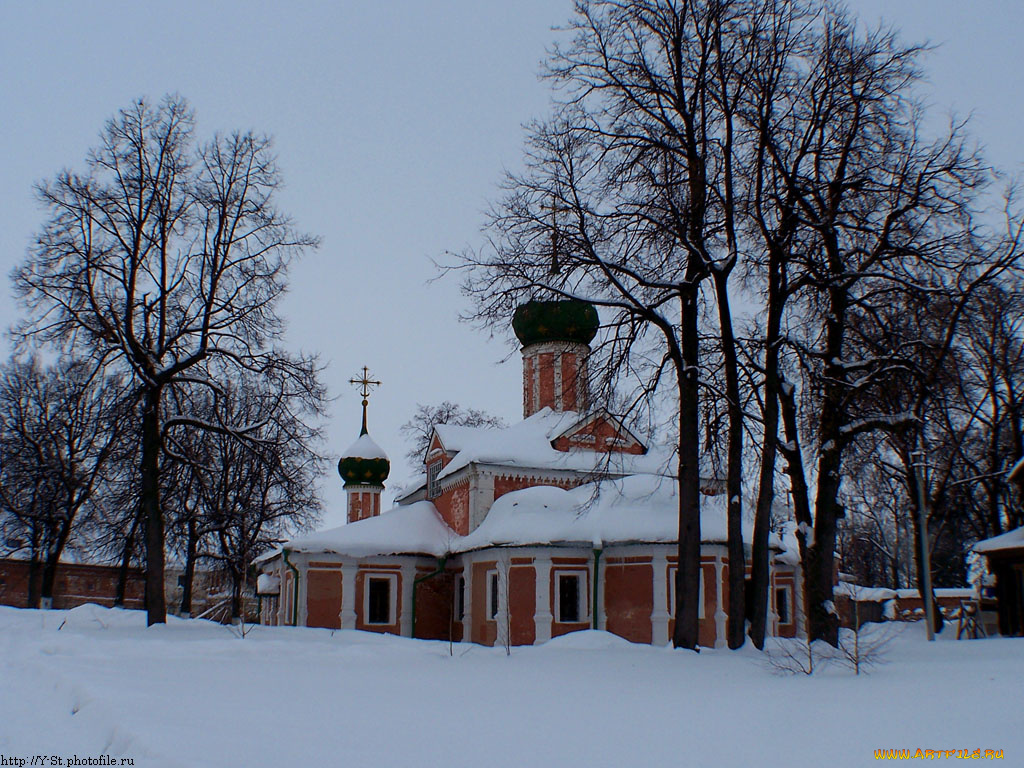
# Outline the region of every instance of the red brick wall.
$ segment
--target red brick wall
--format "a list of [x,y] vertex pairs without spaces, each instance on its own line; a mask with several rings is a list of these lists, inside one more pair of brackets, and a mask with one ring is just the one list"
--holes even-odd
[[546,406],[556,411],[573,411],[584,410],[586,406],[586,362],[577,351],[565,350],[561,351],[561,404],[556,387],[556,361],[558,357],[555,351],[540,352],[533,348],[523,356],[523,370],[524,419]]
[[584,481],[580,479],[542,479],[526,477],[496,476],[494,480],[494,496],[495,500],[504,494],[530,487],[543,486],[551,486],[569,489],[578,486]]
[[[54,590],[54,609],[67,609],[88,603],[95,603],[109,607],[113,605],[120,570],[118,566],[60,563],[57,568]],[[29,562],[15,559],[0,559],[0,604],[18,607],[28,607]],[[124,607],[131,609],[142,609],[144,605],[145,577],[141,568],[130,568],[128,576]]]
[[[702,557],[700,567],[703,573],[704,587],[704,618],[699,619],[698,632],[698,644],[707,647],[714,647],[716,640],[716,626],[714,618],[717,608],[714,557]],[[675,606],[671,604],[670,611],[672,615],[669,621],[669,634],[671,638],[674,634],[675,622],[674,612]],[[669,573],[675,573],[672,569],[677,564],[677,557],[669,556]],[[727,565],[723,570],[723,584],[727,584]],[[727,603],[727,590],[723,590],[723,603]],[[667,594],[672,595],[671,586],[669,582]]]
[[380,490],[361,490],[351,489],[346,491],[348,499],[348,522],[353,522],[375,516],[380,515]]
[[[638,455],[643,452],[642,446],[620,432],[614,424],[603,418],[596,419],[579,430],[566,436],[560,437],[554,442],[555,449],[561,451],[567,451],[574,448],[593,450],[600,452],[617,452]],[[620,438],[626,442],[622,443],[618,442]]]
[[[455,573],[447,572],[433,576],[418,583],[415,596],[416,614],[415,637],[426,639],[445,640],[449,639],[449,632],[455,622],[451,612],[454,605],[454,587]],[[430,568],[418,569],[417,578],[423,578],[434,571]]]
[[653,569],[650,564],[623,562],[620,558],[619,562],[609,561],[602,571],[604,582],[604,593],[606,617],[606,630],[634,642],[650,643],[652,639],[651,614],[653,610],[653,588],[652,583]]
[[340,629],[341,591],[341,569],[309,569],[306,588],[307,602],[307,626],[336,629]]
[[535,640],[535,601],[536,579],[534,567],[513,566],[509,570],[509,593],[510,629],[511,645],[533,644]]
[[585,372],[581,377],[579,356],[574,353],[565,352],[562,356],[562,377],[563,399],[563,410],[570,411],[582,411],[586,409],[585,385]]
[[442,518],[450,528],[460,535],[467,535],[469,531],[469,480],[467,479],[454,486],[447,489],[439,496],[432,500]]
[[487,616],[487,573],[496,567],[496,561],[478,562],[473,564],[471,584],[472,590],[472,618],[471,641],[485,645],[493,645],[496,638],[496,623]]

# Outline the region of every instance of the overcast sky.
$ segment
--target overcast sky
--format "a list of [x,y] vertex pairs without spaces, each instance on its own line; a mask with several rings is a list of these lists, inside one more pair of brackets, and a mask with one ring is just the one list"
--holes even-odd
[[[360,400],[347,381],[365,364],[383,384],[370,399],[370,434],[392,457],[392,487],[411,478],[398,428],[420,404],[451,400],[514,420],[521,417],[520,361],[507,336],[491,339],[456,320],[466,306],[453,279],[427,283],[437,274],[432,261],[479,244],[484,209],[496,196],[503,169],[518,167],[524,121],[545,112],[549,94],[535,74],[556,26],[569,18],[571,0],[453,0],[370,2],[24,2],[0,0],[0,273],[0,326],[8,327],[17,315],[7,278],[43,221],[31,187],[64,167],[80,168],[105,119],[140,96],[185,95],[196,109],[200,139],[217,130],[253,129],[273,135],[286,186],[278,201],[302,229],[322,237],[322,247],[292,269],[290,293],[280,308],[289,322],[288,344],[321,355],[332,397],[327,450],[335,457],[359,435]],[[872,24],[884,16],[912,40],[941,44],[927,60],[927,94],[938,120],[950,112],[973,115],[974,132],[989,149],[989,160],[1011,173],[1021,172],[1020,127],[1024,122],[1019,32],[1024,26],[1024,4],[1016,0],[855,0],[849,4]],[[324,485],[325,526],[344,521],[342,485],[332,467]]]

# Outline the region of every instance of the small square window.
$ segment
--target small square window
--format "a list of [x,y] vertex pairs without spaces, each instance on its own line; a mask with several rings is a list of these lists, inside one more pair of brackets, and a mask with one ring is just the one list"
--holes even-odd
[[395,623],[393,594],[395,582],[395,576],[385,575],[387,576],[371,576],[367,578],[365,607],[367,624],[390,625]]
[[775,611],[778,617],[779,624],[786,624],[790,623],[789,599],[789,589],[784,587],[775,589]]
[[581,623],[585,614],[583,603],[584,590],[583,585],[583,574],[579,572],[557,573],[557,615],[556,620],[561,623]]

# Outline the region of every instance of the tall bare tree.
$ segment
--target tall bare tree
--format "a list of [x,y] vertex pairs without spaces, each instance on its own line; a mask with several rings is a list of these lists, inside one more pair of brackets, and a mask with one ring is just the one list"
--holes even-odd
[[17,330],[21,337],[58,343],[124,374],[138,391],[140,449],[140,508],[145,530],[147,612],[150,624],[165,621],[164,571],[164,521],[160,481],[164,431],[186,415],[168,413],[164,395],[170,385],[216,389],[231,371],[244,370],[260,376],[271,372],[292,379],[299,389],[315,389],[315,369],[310,359],[292,359],[272,347],[283,328],[275,306],[285,288],[288,263],[317,239],[297,232],[273,202],[281,179],[267,138],[250,133],[223,134],[197,146],[193,140],[193,114],[184,99],[171,95],[155,106],[142,99],[107,122],[81,173],[65,170],[37,189],[49,215],[26,262],[14,273],[15,286],[30,316]]

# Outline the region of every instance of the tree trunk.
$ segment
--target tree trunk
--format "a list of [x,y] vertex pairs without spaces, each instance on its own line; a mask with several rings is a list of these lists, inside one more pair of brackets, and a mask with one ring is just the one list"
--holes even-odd
[[716,270],[713,274],[719,312],[720,336],[724,365],[729,422],[728,433],[726,490],[727,494],[728,555],[729,559],[727,641],[729,649],[739,649],[745,642],[746,591],[745,586],[745,558],[742,530],[743,413],[740,401],[737,355],[727,287],[728,272]]
[[166,622],[166,606],[164,592],[164,524],[160,496],[160,418],[161,388],[156,386],[147,389],[143,405],[142,420],[142,446],[140,496],[142,515],[145,522],[146,560],[146,605],[148,625]]
[[179,611],[183,616],[191,616],[193,587],[199,537],[194,519],[188,522],[188,532],[186,558],[184,573],[183,591]]
[[126,595],[128,578],[131,560],[134,550],[134,538],[138,527],[140,516],[138,510],[133,518],[132,524],[126,536],[124,543],[118,577],[118,580],[114,602],[114,607],[120,607],[124,605]]
[[33,548],[29,565],[27,608],[40,609],[41,593],[41,586],[42,564],[40,563],[37,550]]
[[922,610],[926,600],[931,600],[933,607],[933,630],[936,634],[942,631],[944,623],[940,607],[935,597],[934,592],[930,594],[926,593],[924,577],[925,573],[924,564],[924,557],[922,545],[927,545],[927,542],[922,542],[920,521],[921,515],[917,507],[919,497],[917,472],[913,468],[909,454],[905,457],[908,489],[915,511],[911,516],[914,538],[913,548],[916,568],[916,584],[922,600]]
[[697,650],[699,642],[699,578],[701,535],[700,528],[698,373],[699,354],[698,345],[698,293],[695,280],[682,301],[682,357],[677,372],[679,391],[679,452],[677,472],[679,487],[679,525],[678,558],[676,577],[676,620],[673,637],[673,647]]
[[[813,526],[810,508],[810,499],[803,462],[796,415],[795,392],[792,383],[780,381],[778,392],[786,439],[786,444],[782,451],[786,459],[786,472],[789,477],[795,518],[798,527],[797,536],[801,562],[804,573],[804,586],[803,603],[806,616],[810,614],[811,597],[808,575],[816,570],[816,550],[807,544],[813,543]],[[811,637],[809,625],[807,632],[809,641]]]
[[765,333],[765,376],[763,398],[763,426],[758,493],[756,504],[751,559],[751,619],[750,636],[756,648],[763,649],[766,635],[770,580],[770,558],[769,545],[772,507],[774,502],[775,469],[778,443],[779,409],[779,346],[781,342],[782,295],[779,256],[773,252],[770,256],[768,310]]
[[42,574],[41,598],[49,600],[52,608],[57,567],[70,534],[73,512],[63,523],[54,546],[48,551]]

